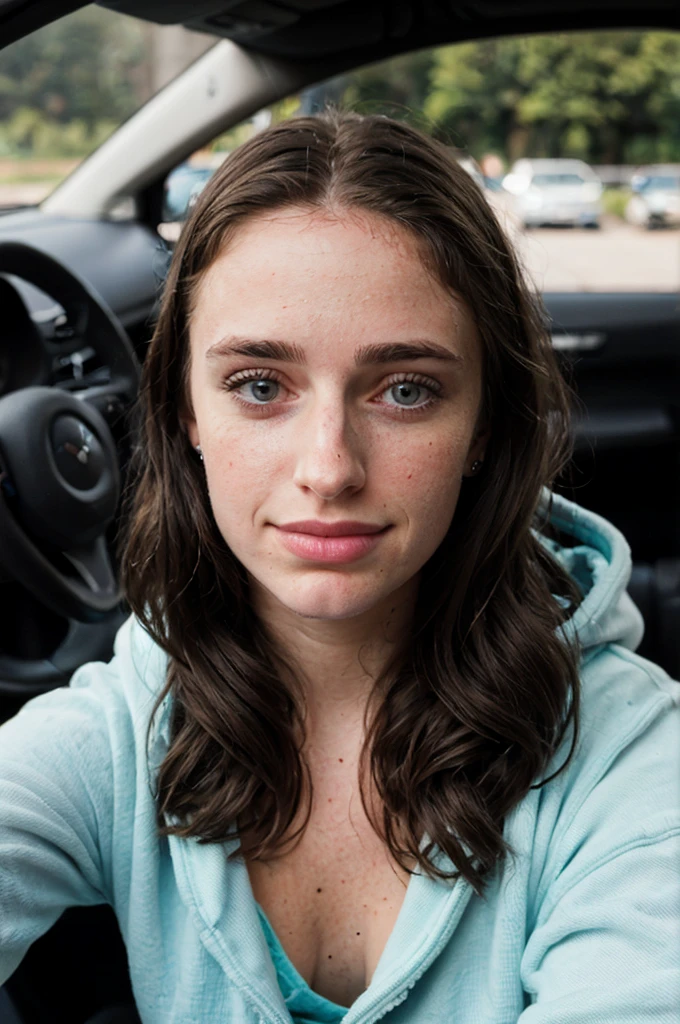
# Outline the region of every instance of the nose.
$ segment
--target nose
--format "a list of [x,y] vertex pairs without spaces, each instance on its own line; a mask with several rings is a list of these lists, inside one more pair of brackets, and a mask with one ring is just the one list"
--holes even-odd
[[366,472],[359,438],[350,421],[341,399],[318,401],[309,411],[309,415],[301,418],[299,439],[294,480],[297,486],[311,491],[325,501],[336,499],[346,491],[350,493],[360,490],[365,484]]

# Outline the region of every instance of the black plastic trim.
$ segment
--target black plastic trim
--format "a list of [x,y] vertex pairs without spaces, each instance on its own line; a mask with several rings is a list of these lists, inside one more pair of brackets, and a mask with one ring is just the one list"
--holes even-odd
[[88,4],[85,0],[8,0],[0,4],[0,49],[60,18]]

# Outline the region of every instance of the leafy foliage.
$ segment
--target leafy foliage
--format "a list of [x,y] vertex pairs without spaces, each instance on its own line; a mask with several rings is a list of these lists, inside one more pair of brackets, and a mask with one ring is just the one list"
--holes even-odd
[[467,148],[475,157],[494,150],[510,161],[521,156],[577,156],[596,163],[635,163],[644,161],[680,159],[680,33],[627,31],[544,35],[468,42],[396,59],[358,73],[345,93],[345,101],[357,106],[380,103],[390,113],[401,104],[411,112],[419,110],[433,131],[452,145]]
[[91,5],[78,12],[28,36],[0,52],[0,153],[40,156],[82,156],[94,148],[123,120],[139,106],[145,96],[143,24]]
[[[278,105],[270,114],[275,121],[297,110],[305,114],[329,101],[367,113],[382,112],[414,123],[480,158],[484,153],[497,152],[508,162],[521,156],[577,156],[595,163],[631,163],[680,160],[680,32],[616,31],[492,39],[415,52],[337,78]],[[91,5],[0,52],[0,155],[84,156],[139,106],[149,93],[149,56],[144,23]],[[253,125],[242,125],[216,140],[217,150],[229,149],[252,133]]]

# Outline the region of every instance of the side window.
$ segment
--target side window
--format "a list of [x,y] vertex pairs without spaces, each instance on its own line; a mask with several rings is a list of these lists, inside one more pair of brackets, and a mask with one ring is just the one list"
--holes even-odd
[[36,204],[48,196],[76,167],[159,90],[218,41],[210,34],[188,31],[181,26],[156,24],[90,4],[49,24],[0,51],[0,211]]
[[446,143],[478,183],[518,248],[527,276],[543,292],[675,292],[680,284],[680,33],[619,31],[531,36],[471,42],[422,51],[373,65],[317,85],[226,133],[171,174],[166,183],[165,223],[159,227],[166,238],[177,238],[186,209],[219,164],[237,144],[259,128],[291,114],[314,112],[329,104],[408,119]]

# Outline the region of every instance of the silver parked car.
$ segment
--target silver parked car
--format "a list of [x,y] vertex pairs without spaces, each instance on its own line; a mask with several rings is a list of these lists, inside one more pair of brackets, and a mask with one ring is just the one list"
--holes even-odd
[[640,167],[631,180],[632,195],[626,207],[625,217],[628,222],[651,229],[657,227],[680,224],[680,164],[663,164]]
[[519,159],[502,181],[503,187],[515,198],[515,210],[524,227],[559,224],[596,228],[600,227],[602,183],[596,174],[585,162],[575,159],[527,159]]

